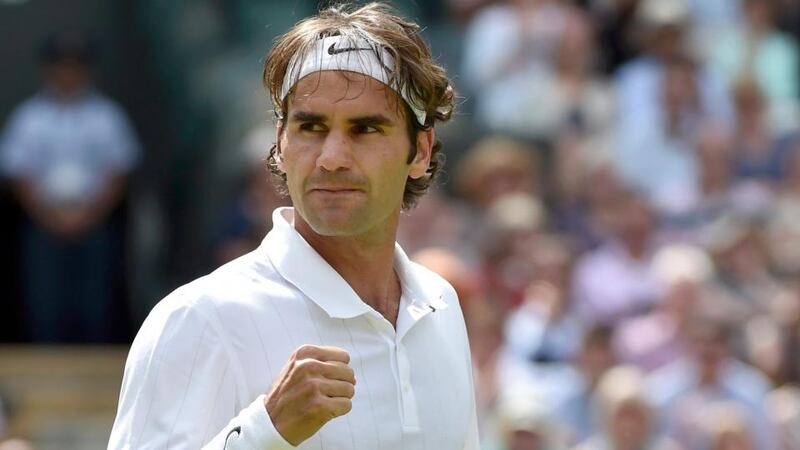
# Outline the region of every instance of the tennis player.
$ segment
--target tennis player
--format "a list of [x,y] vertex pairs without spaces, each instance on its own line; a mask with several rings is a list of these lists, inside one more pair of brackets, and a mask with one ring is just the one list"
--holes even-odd
[[134,340],[126,366],[118,412],[109,444],[110,449],[394,449],[417,450],[479,449],[469,347],[456,292],[441,277],[411,262],[395,241],[399,217],[425,192],[440,166],[440,143],[435,140],[434,125],[451,117],[454,93],[443,69],[434,62],[417,25],[393,14],[385,5],[371,4],[357,9],[333,8],[298,23],[275,43],[265,62],[263,76],[277,115],[277,144],[271,149],[268,164],[279,176],[295,207],[273,212],[274,227],[256,250],[171,293],[154,308]]

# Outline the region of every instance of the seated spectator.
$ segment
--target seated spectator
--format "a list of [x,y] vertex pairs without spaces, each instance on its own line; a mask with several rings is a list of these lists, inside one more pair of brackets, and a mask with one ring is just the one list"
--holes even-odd
[[624,181],[642,191],[652,199],[657,209],[669,213],[686,209],[686,205],[698,196],[700,177],[697,156],[694,149],[694,144],[701,125],[712,120],[700,94],[699,73],[694,62],[686,58],[675,57],[659,65],[659,85],[653,87],[659,94],[656,111],[649,121],[647,116],[629,117],[620,117],[616,162],[618,171]]
[[561,140],[553,156],[553,170],[554,174],[551,184],[553,226],[560,232],[570,235],[575,239],[580,250],[594,249],[609,237],[615,217],[614,205],[623,189],[611,158],[611,153],[598,140],[593,139],[580,142],[572,140]]
[[769,271],[769,259],[763,241],[761,228],[755,220],[728,216],[720,220],[707,229],[706,245],[716,267],[714,283],[718,293],[703,308],[706,315],[711,315],[727,322],[733,326],[741,326],[750,318],[767,312],[775,298],[784,293],[785,289],[778,280]]
[[696,448],[697,430],[697,417],[689,414],[720,402],[732,402],[740,406],[748,415],[751,435],[757,444],[758,450],[776,450],[775,431],[768,422],[763,403],[764,397],[771,388],[770,383],[762,373],[740,361],[732,354],[730,329],[723,323],[715,320],[697,319],[691,325],[689,334],[691,341],[690,353],[685,357],[653,373],[648,380],[648,392],[654,405],[661,414],[661,426],[679,443],[689,448]]
[[459,162],[455,170],[454,182],[457,193],[473,206],[484,211],[492,201],[504,194],[517,193],[540,195],[543,183],[537,149],[521,141],[503,136],[494,135],[483,138],[471,147]]
[[734,182],[732,158],[732,137],[730,132],[722,127],[704,123],[699,129],[694,143],[699,173],[698,186],[694,193],[689,192],[682,203],[673,204],[668,210],[664,211],[665,228],[670,240],[689,242],[698,245],[702,244],[702,230],[729,213],[732,207]]
[[795,128],[798,124],[798,108],[797,101],[800,90],[798,83],[800,79],[800,58],[796,41],[790,36],[778,30],[775,26],[775,2],[771,0],[743,0],[744,12],[744,26],[733,27],[717,41],[709,56],[709,66],[717,73],[721,74],[727,86],[733,86],[739,78],[752,77],[760,91],[764,93],[766,114],[770,125],[774,129],[784,131]]
[[[523,389],[517,390],[512,388],[504,392],[498,406],[497,433],[497,450],[560,450],[566,447],[565,437],[559,423],[550,416],[544,405],[535,397],[535,393],[528,392]],[[490,445],[482,445],[483,448],[494,448]]]
[[434,185],[417,203],[413,209],[404,212],[405,218],[399,222],[397,240],[410,254],[431,247],[441,247],[455,252],[471,264],[476,264],[479,259],[479,240],[484,229],[483,218],[473,206],[461,199],[454,198],[447,193],[439,186]]
[[251,251],[257,247],[265,235],[272,227],[271,213],[275,207],[288,205],[289,201],[288,197],[278,192],[271,181],[266,165],[267,154],[270,143],[274,141],[274,127],[264,127],[253,130],[247,137],[244,144],[245,168],[242,178],[243,182],[236,197],[225,213],[221,232],[217,239],[215,254],[216,264],[221,265]]
[[599,425],[593,413],[596,394],[600,381],[606,372],[613,367],[617,359],[614,353],[612,345],[612,329],[598,324],[588,329],[583,336],[580,349],[576,357],[572,370],[555,374],[551,379],[541,379],[537,381],[545,391],[557,388],[566,391],[556,410],[557,415],[566,427],[572,442],[576,443],[585,440],[599,431]]
[[[690,9],[686,0],[640,0],[636,14],[636,22],[641,31],[642,53],[621,67],[614,75],[614,82],[616,87],[619,124],[619,131],[622,136],[634,135],[645,127],[660,129],[666,120],[662,105],[664,94],[666,67],[670,62],[687,58],[690,20]],[[704,117],[711,121],[725,124],[730,123],[730,107],[724,83],[712,73],[701,68],[696,71],[693,89],[696,103],[700,106]]]
[[778,187],[773,211],[766,219],[765,231],[766,245],[776,270],[779,274],[786,275],[800,274],[800,252],[795,251],[800,245],[800,144],[795,144],[793,149],[787,153],[783,166],[784,176]]
[[486,284],[487,294],[497,306],[507,312],[516,307],[522,302],[526,288],[531,284],[533,272],[533,264],[529,250],[538,237],[542,235],[546,219],[544,207],[538,198],[525,193],[514,193],[498,197],[485,212],[486,227],[481,240],[481,265],[482,277]]
[[510,81],[499,89],[489,89],[484,95],[480,95],[476,117],[493,130],[551,143],[559,133],[570,131],[591,134],[605,133],[609,130],[614,118],[614,99],[612,90],[608,83],[598,77],[595,72],[595,56],[594,31],[588,17],[582,13],[575,12],[566,15],[557,38],[552,61],[532,69],[524,79]]
[[732,151],[734,174],[737,180],[753,180],[766,184],[771,188],[776,187],[783,175],[786,156],[796,141],[796,137],[792,135],[781,135],[766,121],[764,101],[761,89],[752,78],[741,78],[733,85],[733,95],[735,111],[735,134],[732,140],[733,146]]
[[119,338],[114,319],[124,308],[117,295],[123,237],[121,227],[111,219],[125,195],[128,176],[139,160],[139,145],[124,110],[96,89],[93,82],[92,69],[96,51],[87,37],[78,33],[63,33],[50,36],[44,45],[41,57],[44,84],[39,92],[11,113],[0,147],[0,169],[9,178],[15,195],[27,216],[23,229],[22,256],[23,293],[28,337],[36,342],[108,342]]
[[557,364],[571,361],[577,353],[583,331],[582,325],[570,309],[571,295],[569,281],[573,257],[566,241],[552,237],[537,238],[529,248],[532,262],[532,281],[526,290],[523,303],[509,315],[506,321],[505,332],[505,346],[507,351],[522,362],[535,365]]
[[696,309],[697,298],[702,295],[703,285],[713,278],[713,265],[709,257],[700,249],[683,245],[672,245],[662,248],[655,256],[653,262],[653,272],[664,293],[656,310],[644,316],[623,321],[615,332],[615,349],[621,361],[637,366],[648,371],[652,371],[686,356],[687,350],[686,339],[690,320]]
[[576,311],[583,320],[599,322],[612,325],[623,319],[647,313],[653,308],[658,298],[658,286],[650,270],[652,259],[657,249],[656,234],[657,221],[654,213],[643,196],[629,191],[621,193],[613,208],[614,221],[612,238],[596,249],[584,255],[578,260],[574,274],[574,290]]
[[[515,0],[492,4],[478,12],[469,24],[465,33],[462,71],[466,89],[477,97],[477,103],[490,99],[496,105],[503,106],[506,100],[514,104],[516,96],[527,86],[530,77],[551,64],[551,60],[567,18],[573,11],[564,2],[556,0]],[[499,110],[484,110],[488,116],[480,116],[481,119],[508,117],[508,112],[514,108],[503,107]]]
[[680,449],[674,443],[658,434],[653,411],[646,398],[644,378],[641,372],[633,367],[619,366],[608,371],[600,381],[595,396],[595,408],[600,427],[595,435],[576,447],[575,450],[676,450]]

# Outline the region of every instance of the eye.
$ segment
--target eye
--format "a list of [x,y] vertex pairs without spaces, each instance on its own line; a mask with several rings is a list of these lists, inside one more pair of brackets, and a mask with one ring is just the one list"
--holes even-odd
[[365,134],[382,133],[381,129],[375,126],[361,124],[355,125],[352,129],[353,133],[358,134]]
[[318,132],[326,131],[323,124],[316,122],[304,122],[299,125],[299,129],[303,131]]

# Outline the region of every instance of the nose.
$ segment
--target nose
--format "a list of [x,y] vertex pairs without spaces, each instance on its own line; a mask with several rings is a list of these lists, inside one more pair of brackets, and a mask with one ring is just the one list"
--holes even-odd
[[351,168],[352,162],[352,142],[345,132],[332,131],[327,134],[324,140],[317,161],[317,166],[326,171],[332,172],[338,170]]

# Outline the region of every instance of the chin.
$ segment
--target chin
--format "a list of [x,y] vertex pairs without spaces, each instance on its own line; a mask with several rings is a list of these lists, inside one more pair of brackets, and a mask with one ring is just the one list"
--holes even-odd
[[333,237],[340,236],[352,236],[360,234],[366,230],[365,221],[356,219],[352,214],[345,216],[335,214],[323,214],[310,217],[306,217],[306,222],[311,229],[317,234],[321,236]]

